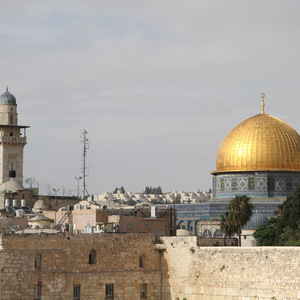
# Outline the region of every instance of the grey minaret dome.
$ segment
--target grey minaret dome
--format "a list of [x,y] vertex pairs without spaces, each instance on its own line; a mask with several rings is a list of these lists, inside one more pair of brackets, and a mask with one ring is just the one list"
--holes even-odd
[[6,92],[1,95],[0,98],[0,104],[9,105],[16,105],[16,100],[15,96],[11,94],[8,90],[8,86],[6,89]]

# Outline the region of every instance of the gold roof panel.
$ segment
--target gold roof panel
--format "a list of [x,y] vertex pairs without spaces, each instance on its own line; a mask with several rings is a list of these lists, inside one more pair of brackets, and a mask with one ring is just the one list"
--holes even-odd
[[227,136],[222,143],[217,154],[216,171],[211,173],[253,171],[281,171],[300,172],[300,136],[294,129],[284,122],[277,118],[267,114],[261,113],[242,122],[233,129]]

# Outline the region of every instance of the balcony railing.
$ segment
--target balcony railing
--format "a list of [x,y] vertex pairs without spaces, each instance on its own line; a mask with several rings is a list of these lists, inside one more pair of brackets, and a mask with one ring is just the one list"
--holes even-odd
[[26,137],[22,137],[8,136],[0,136],[0,142],[11,142],[26,143],[27,139]]

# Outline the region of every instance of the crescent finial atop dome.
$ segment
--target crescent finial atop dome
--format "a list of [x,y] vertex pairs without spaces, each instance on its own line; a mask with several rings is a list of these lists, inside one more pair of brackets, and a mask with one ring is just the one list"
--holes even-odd
[[264,93],[261,94],[262,100],[262,105],[261,103],[262,108],[262,112],[260,113],[264,114],[265,113],[264,109],[265,105],[264,101],[265,95]]

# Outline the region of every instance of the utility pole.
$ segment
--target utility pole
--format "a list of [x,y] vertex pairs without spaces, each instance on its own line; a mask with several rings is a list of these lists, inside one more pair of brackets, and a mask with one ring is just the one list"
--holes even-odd
[[86,169],[87,169],[86,165],[86,161],[87,151],[89,148],[89,142],[87,138],[87,131],[85,130],[83,130],[82,135],[82,139],[81,141],[83,145],[83,163],[82,170],[83,188],[83,200],[85,200],[85,195],[87,191],[86,188],[86,176],[87,178]]

